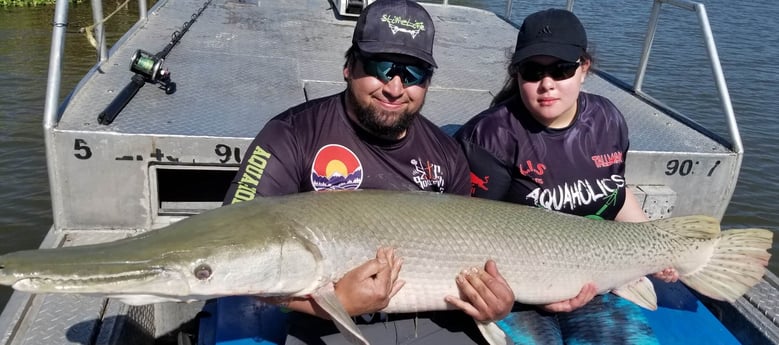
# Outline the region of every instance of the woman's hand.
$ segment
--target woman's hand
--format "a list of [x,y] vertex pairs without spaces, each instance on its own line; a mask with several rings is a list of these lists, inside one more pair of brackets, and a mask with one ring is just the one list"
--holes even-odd
[[667,268],[662,271],[658,272],[653,275],[654,277],[663,281],[667,283],[673,283],[678,281],[679,279],[679,275],[677,271],[672,267],[668,267],[670,268]]

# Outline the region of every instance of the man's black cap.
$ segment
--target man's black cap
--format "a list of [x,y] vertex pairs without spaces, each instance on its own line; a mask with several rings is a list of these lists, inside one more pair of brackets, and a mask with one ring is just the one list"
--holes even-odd
[[432,19],[426,10],[416,2],[408,0],[377,0],[365,8],[358,19],[353,36],[353,43],[365,55],[386,54],[400,54],[410,56],[421,60],[437,68],[437,65],[433,57],[433,49],[435,30]]

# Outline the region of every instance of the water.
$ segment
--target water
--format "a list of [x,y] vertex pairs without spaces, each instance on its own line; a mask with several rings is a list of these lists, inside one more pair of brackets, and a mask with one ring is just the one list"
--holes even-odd
[[[0,146],[0,253],[37,247],[52,223],[41,126],[50,44],[53,7],[0,9]],[[771,62],[779,55],[779,24],[772,19],[779,17],[779,7],[770,0],[742,2],[712,0],[705,2],[746,151],[743,167],[735,193],[723,220],[723,227],[763,227],[779,232],[779,220],[773,217],[777,212],[775,197],[779,195],[779,161],[771,149],[779,146],[775,133],[779,131],[779,73]],[[729,137],[723,119],[706,114],[720,113],[715,90],[695,14],[666,5],[662,13],[661,28],[657,33],[644,90],[690,116],[724,137]],[[652,4],[644,0],[626,0],[601,8],[606,1],[579,1],[574,8],[586,26],[591,41],[600,42],[594,46],[598,66],[626,81],[632,81],[634,76],[629,73],[638,63],[646,26],[644,15]],[[92,23],[89,5],[71,6],[63,72],[63,93],[68,92],[95,61],[94,51],[77,29]],[[138,18],[137,9],[132,7],[121,11],[106,25],[108,40],[113,43]],[[519,20],[531,12],[553,6],[560,7],[565,2],[546,0],[531,6],[525,0],[514,4],[513,18]],[[451,0],[450,4],[476,6],[504,13],[504,0],[481,0],[459,1]],[[11,291],[3,287],[0,291],[0,305],[4,305]],[[116,2],[104,3],[106,13],[115,9]],[[774,258],[769,269],[779,274],[779,266]]]
[[[44,150],[42,124],[54,9],[53,7],[35,7],[31,8],[0,8],[0,253],[37,247],[52,224],[51,205]],[[92,23],[90,6],[86,5],[71,5],[68,22],[62,76],[62,90],[61,99],[74,87],[96,60],[96,52],[78,29]],[[115,42],[138,18],[137,7],[121,10],[106,26],[108,42]],[[3,286],[0,290],[0,306],[4,306],[12,290]],[[116,8],[116,3],[104,4],[104,12],[109,13]]]

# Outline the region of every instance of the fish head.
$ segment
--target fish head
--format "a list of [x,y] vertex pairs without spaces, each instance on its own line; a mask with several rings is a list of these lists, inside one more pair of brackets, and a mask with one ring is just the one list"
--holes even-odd
[[12,286],[16,290],[38,293],[72,293],[113,297],[130,304],[137,305],[167,301],[193,301],[233,295],[285,296],[303,294],[317,284],[320,263],[318,251],[304,237],[295,235],[295,224],[281,221],[271,215],[257,214],[246,208],[222,207],[175,223],[167,227],[109,243],[15,252],[0,256],[0,284]]

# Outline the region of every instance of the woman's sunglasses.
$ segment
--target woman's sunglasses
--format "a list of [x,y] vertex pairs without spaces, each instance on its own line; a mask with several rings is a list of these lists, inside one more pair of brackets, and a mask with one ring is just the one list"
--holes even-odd
[[538,82],[546,76],[550,76],[554,81],[559,81],[568,79],[575,75],[577,70],[580,65],[580,61],[572,62],[559,62],[548,65],[543,65],[532,61],[521,63],[516,69],[524,81],[533,82]]
[[377,78],[386,83],[392,80],[395,76],[399,76],[404,87],[422,84],[432,75],[432,68],[426,68],[415,65],[405,64],[389,61],[380,61],[364,58],[362,60],[364,71],[369,75]]

